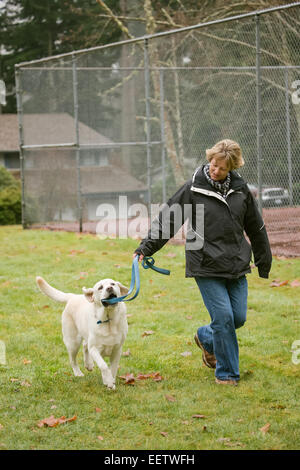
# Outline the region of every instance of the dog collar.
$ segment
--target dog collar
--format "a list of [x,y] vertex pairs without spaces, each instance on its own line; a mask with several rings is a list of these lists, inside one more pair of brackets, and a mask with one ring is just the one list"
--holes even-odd
[[108,320],[100,321],[102,320],[97,321],[97,324],[100,324],[105,323],[110,321],[110,319],[106,319]]

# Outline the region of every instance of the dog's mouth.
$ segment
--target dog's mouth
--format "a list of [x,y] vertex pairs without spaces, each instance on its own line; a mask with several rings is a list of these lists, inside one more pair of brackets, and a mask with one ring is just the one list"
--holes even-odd
[[111,293],[109,296],[102,300],[106,300],[115,298],[118,296],[114,293]]
[[110,306],[111,305],[108,301],[112,299],[117,298],[117,295],[115,293],[111,293],[109,296],[101,300],[102,303],[104,307]]

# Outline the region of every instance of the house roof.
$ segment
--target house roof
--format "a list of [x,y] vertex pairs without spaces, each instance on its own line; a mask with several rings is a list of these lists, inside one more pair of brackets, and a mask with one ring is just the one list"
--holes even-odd
[[139,191],[143,192],[147,190],[147,186],[132,175],[123,169],[114,165],[108,165],[110,166],[96,167],[81,167],[81,187],[82,193],[87,194],[85,195],[92,194],[123,193],[135,192]]
[[[46,113],[42,114],[24,114],[22,118],[24,145],[35,145],[76,143],[76,130],[75,121],[73,117],[67,113]],[[0,114],[0,152],[15,152],[19,151],[19,127],[17,114]],[[111,140],[83,123],[79,121],[78,127],[80,143],[85,144],[114,144]]]
[[[81,167],[81,193],[86,196],[94,196],[106,194],[116,194],[138,192],[142,193],[147,191],[147,186],[125,170],[114,165],[99,167]],[[65,196],[76,195],[77,189],[77,168],[58,168],[48,169],[38,168],[25,170],[25,184],[28,194],[34,195],[57,192],[60,193],[62,198]]]

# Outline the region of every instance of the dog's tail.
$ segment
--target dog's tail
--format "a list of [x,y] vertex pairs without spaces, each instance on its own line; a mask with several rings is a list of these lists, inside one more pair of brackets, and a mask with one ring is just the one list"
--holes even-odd
[[36,281],[38,286],[42,292],[54,300],[58,301],[59,302],[65,303],[75,294],[65,293],[54,288],[47,283],[43,278],[38,276],[37,278],[36,276]]

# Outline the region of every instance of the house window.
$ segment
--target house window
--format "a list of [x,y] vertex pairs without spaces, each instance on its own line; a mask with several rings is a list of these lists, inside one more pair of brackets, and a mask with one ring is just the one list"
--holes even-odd
[[101,150],[101,151],[93,149],[86,149],[80,151],[80,158],[81,166],[105,166],[109,165],[109,159],[108,154],[106,150]]
[[4,153],[4,164],[7,169],[20,169],[20,160],[19,153],[17,152],[13,152],[9,153]]

